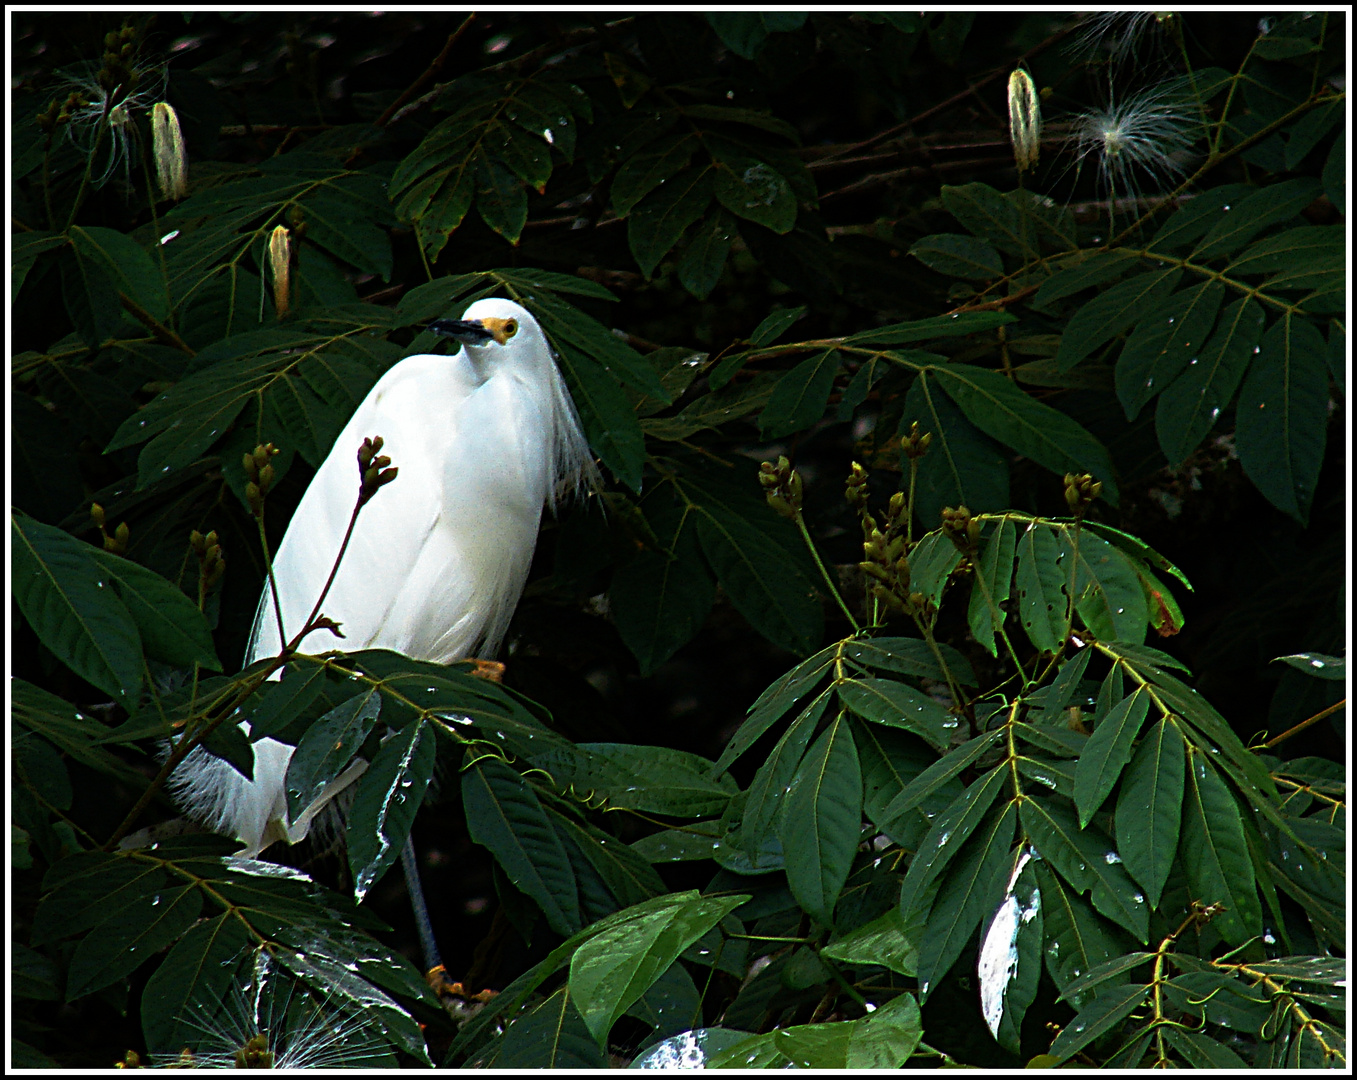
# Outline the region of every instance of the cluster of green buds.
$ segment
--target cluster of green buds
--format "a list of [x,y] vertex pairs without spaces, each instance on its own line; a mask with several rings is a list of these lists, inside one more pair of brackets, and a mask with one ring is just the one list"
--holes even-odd
[[73,112],[90,104],[88,97],[81,91],[77,89],[69,92],[64,102],[54,98],[46,109],[36,115],[35,119],[41,130],[50,136],[57,128],[70,122]]
[[100,504],[92,503],[90,512],[92,520],[101,531],[104,551],[120,555],[125,555],[130,534],[130,530],[126,522],[120,523],[112,535],[107,530],[104,510]]
[[1088,507],[1099,497],[1103,485],[1089,474],[1066,474],[1064,478],[1064,497],[1072,515],[1077,518],[1082,518]]
[[359,506],[364,505],[373,498],[380,488],[395,479],[399,469],[391,466],[391,457],[379,454],[383,444],[382,437],[365,438],[357,454],[361,480],[359,499]]
[[246,499],[253,515],[258,517],[263,513],[264,498],[268,493],[274,480],[274,470],[270,459],[280,451],[271,443],[257,445],[252,452],[244,454],[242,458],[242,465],[247,478],[246,491]]
[[793,469],[785,456],[780,456],[776,464],[764,461],[760,466],[759,481],[765,492],[768,504],[777,514],[794,521],[800,516],[803,494],[803,483],[800,474]]
[[102,65],[97,75],[98,84],[111,96],[121,87],[123,97],[135,91],[139,78],[134,62],[137,50],[135,41],[136,31],[133,27],[125,25],[118,31],[111,31],[105,35]]
[[914,614],[923,611],[924,601],[922,594],[909,592],[911,574],[907,550],[908,512],[907,500],[903,492],[895,492],[890,499],[884,521],[879,522],[868,507],[867,473],[861,464],[854,462],[851,466],[845,492],[846,501],[857,510],[863,531],[863,559],[858,565],[868,579],[868,593],[892,611]]
[[194,529],[190,534],[190,544],[199,560],[199,592],[200,604],[206,595],[224,576],[225,568],[223,552],[216,531],[211,531],[205,536]]
[[918,421],[914,421],[907,436],[902,439],[901,445],[902,453],[913,462],[921,458],[927,453],[932,437],[930,432],[920,433]]
[[968,508],[963,505],[955,508],[944,507],[941,513],[943,532],[962,553],[968,555],[973,553],[980,538],[982,526],[981,520],[972,516]]

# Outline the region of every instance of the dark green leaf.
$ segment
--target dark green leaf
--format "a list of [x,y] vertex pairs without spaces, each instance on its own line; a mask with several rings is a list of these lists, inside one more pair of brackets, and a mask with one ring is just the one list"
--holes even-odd
[[[692,295],[701,300],[706,298],[719,282],[727,257],[737,233],[735,221],[723,210],[706,217],[696,225],[689,236],[677,269],[680,282]],[[720,388],[713,382],[713,388]]]
[[883,637],[879,638],[854,638],[844,645],[845,655],[864,665],[875,669],[925,677],[946,683],[948,673],[959,683],[966,686],[978,686],[970,663],[963,655],[944,643],[938,643],[938,652],[947,668],[945,673],[928,643],[916,638]]
[[1251,239],[1268,226],[1292,220],[1321,192],[1321,184],[1315,179],[1304,177],[1263,186],[1234,204],[1210,230],[1192,253],[1192,259],[1203,261],[1239,250]]
[[808,694],[823,678],[835,662],[836,649],[832,647],[822,650],[796,666],[765,689],[750,707],[747,718],[723,751],[712,771],[713,775],[724,770],[743,753],[778,719],[789,709]]
[[359,902],[397,859],[405,842],[433,774],[436,754],[435,735],[432,725],[417,722],[407,725],[384,742],[359,783],[353,804],[346,817],[348,861],[353,878],[355,899]]
[[900,681],[870,678],[866,679],[849,679],[836,684],[843,705],[865,719],[915,732],[940,751],[946,750],[959,723],[958,718],[947,707],[928,695]]
[[1003,276],[1003,265],[1000,256],[987,241],[972,236],[944,233],[922,237],[911,246],[909,253],[931,268],[946,275],[971,280],[987,280]]
[[973,311],[940,316],[908,322],[887,325],[858,332],[844,339],[844,345],[874,344],[881,345],[900,345],[958,336],[986,331],[1015,321],[1015,317],[1007,312]]
[[919,950],[918,973],[921,1000],[926,1000],[960,955],[983,918],[995,909],[1003,895],[1006,879],[1013,866],[1012,843],[1018,817],[1016,804],[1009,800],[976,833],[975,838],[948,870],[931,910]]
[[714,181],[711,168],[685,168],[646,197],[632,211],[628,220],[628,239],[631,250],[646,277],[650,277],[661,260],[674,246],[687,228],[703,214],[712,198]]
[[1156,234],[1150,246],[1152,250],[1169,251],[1183,246],[1203,236],[1237,209],[1241,201],[1257,189],[1245,184],[1229,184],[1210,189],[1188,200],[1165,221]]
[[1251,361],[1238,397],[1236,433],[1240,463],[1246,475],[1277,508],[1305,524],[1318,478],[1326,440],[1328,384],[1323,340],[1309,321],[1286,314],[1263,337]]
[[[1114,956],[1114,943],[1098,916],[1083,897],[1071,891],[1056,872],[1043,863],[1037,863],[1035,871],[1041,894],[1043,921],[1047,941],[1045,950],[1046,968],[1063,997],[1077,978]],[[1076,1008],[1082,1003],[1078,994],[1068,994]]]
[[1094,827],[1081,830],[1075,817],[1055,800],[1027,798],[1020,805],[1023,825],[1038,853],[1053,865],[1080,894],[1091,887],[1094,908],[1127,929],[1141,942],[1147,941],[1149,909],[1144,897],[1121,864],[1121,856],[1112,848],[1110,840]]
[[646,144],[622,164],[613,181],[611,192],[614,210],[619,217],[625,217],[641,198],[665,182],[687,164],[700,142],[694,133],[665,135]]
[[62,531],[20,515],[11,514],[12,594],[36,635],[73,672],[118,699],[140,688],[143,666],[141,641],[135,621],[114,593],[110,576],[94,557],[91,547]]
[[995,634],[1001,629],[1008,612],[1005,605],[1009,597],[1013,575],[1017,531],[1015,523],[1006,516],[999,520],[981,552],[976,568],[968,610],[968,622],[975,640],[997,658],[998,650]]
[[1194,356],[1176,379],[1160,396],[1156,410],[1156,430],[1160,444],[1172,467],[1177,467],[1198,445],[1233,398],[1262,333],[1265,318],[1261,306],[1246,297],[1230,305],[1222,314],[1214,333],[1201,349],[1200,357]]
[[758,769],[748,788],[739,835],[741,848],[754,860],[769,846],[769,836],[776,833],[786,796],[809,743],[830,700],[830,694],[827,689],[811,702],[787,729]]
[[1120,333],[1147,318],[1156,316],[1176,287],[1182,275],[1182,269],[1172,268],[1153,272],[1139,273],[1113,286],[1082,306],[1065,327],[1056,360],[1060,370],[1067,371]]
[[704,13],[704,17],[726,46],[746,60],[753,60],[770,33],[794,31],[803,25],[807,16],[805,12],[745,12],[721,11]]
[[1180,292],[1167,301],[1164,309],[1141,321],[1129,337],[1116,364],[1116,387],[1118,396],[1128,420],[1134,420],[1143,406],[1172,383],[1190,364],[1196,367],[1202,357],[1207,336],[1215,324],[1225,290],[1220,282],[1209,281]]
[[963,364],[951,364],[934,370],[934,376],[975,426],[994,438],[1057,474],[1089,472],[1103,483],[1103,497],[1116,506],[1117,496],[1111,459],[1105,447],[1082,426],[1064,414],[1030,397],[1000,373]]
[[861,829],[862,813],[862,784],[860,766],[849,723],[841,715],[816,739],[797,769],[786,797],[787,807],[780,830],[785,854],[788,883],[800,906],[821,924],[832,927],[834,907],[849,873]]
[[1035,236],[1029,234],[1023,218],[1017,208],[992,187],[979,181],[960,186],[942,185],[941,194],[943,205],[960,223],[977,236],[987,240],[1000,250],[1014,255],[1037,256]]
[[[938,815],[927,835],[920,844],[902,886],[899,908],[907,921],[913,916],[915,907],[929,895],[928,888],[963,847],[983,820],[1008,779],[1007,769],[993,768],[977,780],[942,813]],[[926,784],[924,773],[910,786],[921,791],[942,778],[937,775]],[[903,804],[914,795],[908,788],[897,801]],[[972,743],[981,743],[982,751],[986,740],[978,739]]]
[[376,691],[369,689],[358,693],[329,711],[312,725],[297,745],[287,768],[286,796],[289,821],[298,825],[305,811],[318,809],[317,800],[334,795],[338,789],[327,790],[349,767],[351,761],[375,725],[381,708],[382,698]]
[[1062,261],[1061,268],[1044,282],[1030,301],[1034,307],[1044,307],[1095,285],[1099,285],[1125,272],[1136,264],[1135,257],[1120,247],[1108,251],[1092,252],[1080,252],[1077,261],[1074,255]]
[[203,895],[195,883],[166,888],[151,895],[144,895],[123,906],[102,909],[107,915],[78,944],[71,958],[66,985],[66,1002],[72,1001],[125,978],[160,949],[176,940],[197,921],[203,902]]
[[823,417],[839,368],[839,353],[835,350],[829,349],[800,363],[781,377],[759,419],[761,437],[766,440],[778,439],[812,425]]
[[[596,1042],[602,1047],[613,1024],[687,948],[750,896],[703,898],[688,892],[661,898],[671,902],[660,910],[632,909],[618,913],[617,919],[578,945],[570,959],[569,987],[580,1012]],[[672,903],[681,897],[683,904]]]
[[959,774],[999,741],[1003,733],[1000,728],[981,735],[958,747],[920,773],[881,811],[880,819],[888,824],[898,820],[923,802],[931,794]]
[[1067,1024],[1051,1046],[1051,1054],[1061,1059],[1069,1058],[1091,1042],[1112,1030],[1142,1003],[1151,988],[1143,985],[1131,985],[1112,990],[1094,999],[1088,1006],[1081,1010],[1076,1018]]
[[698,516],[698,536],[704,552],[733,605],[758,630],[776,644],[800,654],[809,654],[821,638],[823,622],[822,606],[813,587],[787,549],[770,538],[771,527],[778,523],[771,509],[739,503],[707,486],[698,487],[686,479],[682,485]]
[[[964,506],[976,513],[997,511],[1009,505],[1009,463],[1002,449],[973,424],[945,393],[940,393],[933,372],[922,372],[911,384],[901,416],[900,434],[907,434],[911,423],[917,420],[922,433],[931,433],[932,440],[927,453],[919,460],[915,496],[915,513],[927,528],[937,525],[942,507]],[[909,468],[906,460],[901,468]]]
[[1117,704],[1097,725],[1076,765],[1074,797],[1079,814],[1080,827],[1085,828],[1109,794],[1133,753],[1134,741],[1147,714],[1150,702],[1148,693],[1141,688]]
[[1033,645],[1042,653],[1054,653],[1063,643],[1068,627],[1068,571],[1063,569],[1057,559],[1060,550],[1055,536],[1049,528],[1032,523],[1018,537],[1016,580],[1019,593],[1019,607],[1022,624]]
[[580,916],[575,876],[568,857],[533,790],[516,771],[495,758],[483,758],[462,774],[462,795],[471,839],[488,847],[515,886],[538,903],[555,932],[567,936],[580,928]]
[[1181,856],[1194,899],[1204,904],[1221,903],[1225,909],[1211,922],[1229,944],[1237,947],[1261,932],[1261,908],[1242,824],[1239,805],[1205,754],[1190,748],[1182,823]]
[[657,501],[655,507],[647,507],[647,516],[665,550],[644,550],[614,572],[609,596],[613,620],[625,643],[636,657],[643,676],[649,674],[697,634],[710,611],[714,596],[714,584],[702,560],[691,516],[661,505]]
[[766,162],[748,156],[716,161],[713,192],[720,203],[733,214],[761,225],[779,234],[787,233],[795,226],[797,212],[797,201],[785,177]]

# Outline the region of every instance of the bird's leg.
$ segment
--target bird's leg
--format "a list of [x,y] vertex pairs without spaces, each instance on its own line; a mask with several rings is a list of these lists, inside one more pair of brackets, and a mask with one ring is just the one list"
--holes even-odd
[[417,859],[411,835],[407,836],[401,851],[401,860],[423,954],[425,971],[431,973],[435,969],[442,969],[442,961],[434,936],[418,872]]

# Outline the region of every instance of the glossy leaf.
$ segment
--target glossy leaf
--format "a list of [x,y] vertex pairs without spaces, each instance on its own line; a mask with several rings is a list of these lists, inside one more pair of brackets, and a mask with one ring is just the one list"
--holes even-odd
[[806,753],[792,779],[780,832],[787,861],[787,881],[800,906],[822,925],[833,926],[833,909],[849,873],[861,830],[862,810],[862,783],[859,760],[849,723],[841,716],[830,724]]
[[1097,910],[1128,930],[1141,942],[1147,941],[1149,909],[1144,897],[1121,864],[1121,857],[1111,846],[1111,842],[1095,828],[1081,830],[1074,816],[1054,801],[1028,798],[1020,804],[1023,826],[1038,853],[1053,865],[1080,894],[1092,887],[1092,903]]
[[968,622],[975,639],[995,657],[999,654],[995,635],[1007,617],[1006,604],[1009,598],[1013,574],[1017,535],[1016,524],[1005,516],[997,522],[982,551],[976,569],[968,610]]
[[897,820],[922,803],[927,797],[969,766],[988,750],[997,744],[1003,734],[1000,728],[974,738],[953,750],[918,774],[881,812],[881,820],[886,823]]
[[595,1041],[602,1047],[613,1024],[693,942],[697,941],[748,896],[701,898],[689,894],[686,902],[650,912],[628,916],[625,910],[618,920],[579,945],[570,958],[570,989],[579,1012]]
[[12,593],[33,630],[52,652],[78,675],[118,699],[139,689],[142,677],[142,650],[136,624],[126,607],[115,600],[102,567],[84,551],[89,546],[66,533],[23,516],[11,514]]
[[1019,608],[1022,624],[1032,644],[1041,652],[1053,653],[1061,646],[1067,630],[1068,598],[1066,590],[1069,575],[1058,563],[1059,546],[1056,538],[1049,529],[1033,523],[1022,532],[1017,541],[1016,581],[1019,593]]
[[[903,916],[909,921],[916,905],[928,895],[928,887],[967,844],[968,840],[980,825],[1007,780],[1005,769],[994,768],[970,785],[943,813],[939,814],[918,849],[902,886],[899,907]],[[923,776],[914,782],[922,787]]]
[[370,688],[354,695],[319,718],[299,741],[287,767],[286,794],[289,820],[296,824],[304,813],[348,767],[376,723],[383,703],[381,696]]
[[1160,395],[1156,410],[1156,429],[1160,444],[1171,466],[1177,467],[1200,443],[1233,398],[1262,333],[1264,318],[1261,306],[1246,298],[1236,301],[1224,310],[1214,333],[1202,348],[1198,364],[1190,361],[1170,386]]
[[559,988],[544,1001],[513,1021],[504,1035],[502,1048],[492,1064],[498,1069],[603,1069],[607,1067],[607,1058],[594,1039],[579,1013],[569,986]]
[[1042,899],[1029,853],[1022,848],[999,904],[990,915],[983,930],[977,967],[982,1013],[997,1042],[1012,1053],[1019,1053],[1022,1022],[1029,1006],[1035,1001],[1042,968],[1042,946],[1044,938]]
[[925,1001],[961,954],[979,924],[1000,902],[1013,861],[1011,848],[1018,817],[1017,805],[1011,801],[1006,803],[976,831],[975,838],[949,867],[932,907],[919,949],[918,972],[920,998]]
[[1182,862],[1195,898],[1205,904],[1222,903],[1226,909],[1215,917],[1212,923],[1230,945],[1238,946],[1261,932],[1261,908],[1237,802],[1214,767],[1204,755],[1194,749],[1189,751],[1182,822],[1181,845]]
[[1225,294],[1225,287],[1220,282],[1208,281],[1176,293],[1159,311],[1139,322],[1124,346],[1116,364],[1116,390],[1127,418],[1133,421],[1146,403],[1164,390],[1189,366],[1199,364]]
[[779,819],[794,778],[831,696],[826,690],[811,702],[787,729],[758,769],[749,785],[740,830],[740,845],[754,860],[768,845],[769,834],[776,832]]
[[1086,900],[1070,888],[1057,873],[1044,863],[1036,863],[1034,870],[1042,901],[1045,965],[1062,997],[1067,996],[1076,1007],[1081,1004],[1081,995],[1068,989],[1083,975],[1112,958],[1117,950],[1113,938]]
[[359,902],[397,859],[420,807],[434,770],[436,751],[433,726],[416,723],[407,725],[383,743],[358,785],[353,804],[347,815],[348,857],[356,898]]
[[903,728],[921,736],[939,751],[945,750],[959,724],[958,718],[947,707],[928,695],[900,681],[870,678],[845,680],[836,686],[843,705],[865,719],[890,726]]
[[1149,696],[1142,687],[1120,702],[1099,721],[1076,765],[1074,797],[1079,814],[1080,827],[1085,828],[1111,791],[1134,752],[1134,742],[1149,709]]
[[495,758],[484,758],[462,775],[462,794],[470,837],[490,850],[513,884],[539,904],[553,929],[564,936],[580,929],[580,916],[575,878],[569,859],[534,792],[516,771]]
[[834,664],[836,650],[832,647],[824,649],[797,665],[767,687],[749,708],[747,718],[723,751],[713,769],[713,774],[723,771],[752,745],[769,727],[795,704],[805,698],[824,677]]

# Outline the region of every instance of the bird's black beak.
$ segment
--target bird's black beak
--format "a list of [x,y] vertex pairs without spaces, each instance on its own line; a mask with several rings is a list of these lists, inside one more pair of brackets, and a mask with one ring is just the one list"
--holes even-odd
[[426,328],[437,335],[451,338],[465,345],[480,345],[494,339],[495,334],[478,320],[461,320],[439,319],[427,324]]

